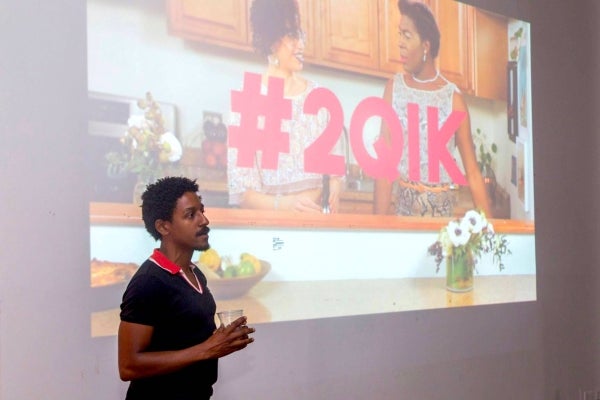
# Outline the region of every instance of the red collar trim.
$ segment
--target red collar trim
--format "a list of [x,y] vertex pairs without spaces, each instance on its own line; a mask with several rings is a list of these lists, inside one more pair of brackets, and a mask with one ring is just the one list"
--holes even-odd
[[166,270],[173,275],[177,274],[182,270],[179,266],[171,261],[158,249],[154,249],[151,259],[156,262],[158,266]]

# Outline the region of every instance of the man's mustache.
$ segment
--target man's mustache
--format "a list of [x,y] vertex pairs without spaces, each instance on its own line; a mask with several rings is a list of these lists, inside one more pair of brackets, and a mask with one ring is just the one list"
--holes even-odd
[[206,235],[210,232],[210,228],[208,227],[204,227],[206,228],[203,228],[199,231],[197,232],[196,236],[199,236]]

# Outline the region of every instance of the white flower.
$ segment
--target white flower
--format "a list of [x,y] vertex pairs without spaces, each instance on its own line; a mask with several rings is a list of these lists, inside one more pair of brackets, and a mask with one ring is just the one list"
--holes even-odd
[[450,239],[448,233],[448,228],[444,229],[442,229],[439,236],[439,242],[441,245],[442,250],[442,254],[444,257],[448,255],[451,251],[453,244]]
[[470,239],[470,233],[469,231],[470,227],[466,221],[464,220],[459,223],[455,221],[449,222],[447,229],[448,234],[449,238],[452,243],[454,247],[465,245]]
[[486,229],[487,227],[487,233],[493,235],[495,234],[494,228],[492,224],[490,223],[488,223]]
[[128,126],[131,127],[135,127],[139,129],[143,129],[148,127],[147,121],[144,115],[133,115],[128,118]]
[[182,147],[179,141],[176,137],[172,132],[164,132],[160,137],[159,142],[163,148],[165,152],[165,157],[168,157],[168,161],[172,162],[176,162],[181,158],[182,154]]
[[[138,144],[137,140],[133,137],[131,137],[131,148],[134,150],[136,150],[138,146]],[[128,132],[126,135],[127,136],[129,136]]]
[[469,226],[470,232],[476,233],[480,233],[487,225],[487,221],[483,215],[478,212],[474,210],[469,210],[465,215],[462,221],[466,223]]

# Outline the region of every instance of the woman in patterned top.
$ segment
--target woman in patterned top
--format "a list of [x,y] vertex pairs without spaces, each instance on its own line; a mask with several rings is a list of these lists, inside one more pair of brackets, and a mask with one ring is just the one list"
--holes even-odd
[[[399,44],[401,61],[404,67],[404,73],[398,73],[389,80],[385,88],[384,99],[392,105],[402,125],[403,145],[402,158],[398,167],[401,177],[394,182],[384,179],[376,180],[374,209],[377,214],[395,213],[396,215],[447,217],[453,216],[453,209],[457,198],[456,185],[446,168],[449,164],[439,165],[439,176],[430,177],[428,139],[428,116],[432,107],[437,109],[438,125],[435,129],[441,130],[453,112],[464,113],[464,118],[445,146],[451,156],[457,147],[461,159],[455,165],[463,165],[466,182],[470,188],[475,207],[485,212],[486,216],[491,217],[488,198],[476,158],[470,128],[470,120],[467,106],[456,85],[450,82],[436,69],[435,62],[439,50],[440,34],[434,16],[425,4],[404,0],[399,0],[398,5],[402,15],[399,27]],[[415,115],[413,105],[418,105],[418,119],[419,163],[411,165],[413,177],[418,170],[420,180],[409,180],[409,155],[408,124],[409,115]],[[390,134],[387,126],[383,123],[381,135],[389,142]],[[457,166],[453,173],[455,177],[463,172]],[[410,158],[417,156],[413,148]]]
[[[301,29],[297,0],[254,0],[251,9],[251,24],[253,32],[253,45],[257,52],[266,57],[268,61],[267,71],[262,75],[262,88],[265,92],[270,78],[281,78],[284,82],[284,97],[292,101],[292,118],[282,122],[282,131],[289,133],[289,153],[279,153],[277,169],[266,169],[261,167],[261,153],[257,152],[253,167],[237,167],[237,148],[228,147],[228,184],[230,205],[245,208],[286,210],[304,212],[321,212],[325,203],[332,213],[338,210],[341,179],[335,176],[330,179],[329,195],[322,199],[322,188],[324,180],[321,174],[305,172],[304,151],[323,132],[328,122],[328,116],[323,108],[317,115],[303,114],[303,108],[306,98],[317,85],[299,75],[303,67],[304,35]],[[239,115],[232,115],[231,125],[239,125]]]

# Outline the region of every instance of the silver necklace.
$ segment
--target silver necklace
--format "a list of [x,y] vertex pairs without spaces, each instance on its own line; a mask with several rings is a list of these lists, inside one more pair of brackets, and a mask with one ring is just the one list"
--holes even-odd
[[412,76],[413,80],[419,83],[428,83],[433,82],[438,79],[439,75],[440,75],[439,70],[436,70],[436,74],[433,78],[427,79],[421,79],[417,78],[414,74]]

